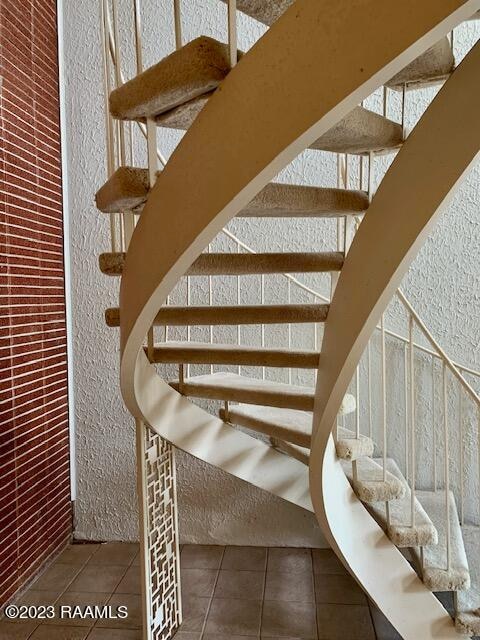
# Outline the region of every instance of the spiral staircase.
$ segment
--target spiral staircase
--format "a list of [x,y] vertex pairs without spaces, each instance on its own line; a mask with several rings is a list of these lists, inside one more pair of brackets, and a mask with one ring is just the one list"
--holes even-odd
[[[106,324],[121,331],[121,387],[126,405],[137,421],[169,443],[241,479],[315,513],[326,538],[343,563],[404,639],[413,640],[480,635],[480,570],[478,525],[465,528],[465,516],[450,486],[447,393],[443,410],[445,470],[441,492],[415,486],[415,328],[424,329],[420,319],[410,320],[410,340],[404,352],[410,359],[410,410],[405,463],[388,456],[385,398],[383,408],[383,437],[359,433],[359,367],[372,334],[381,332],[384,388],[386,373],[384,312],[423,241],[480,150],[480,46],[476,45],[456,69],[449,33],[480,10],[480,0],[427,0],[423,2],[299,0],[228,0],[228,44],[203,36],[183,45],[178,2],[174,3],[177,51],[143,71],[139,3],[135,0],[137,75],[127,82],[122,75],[115,2],[111,24],[106,1],[102,2],[106,70],[108,167],[110,177],[96,194],[97,208],[112,217],[112,251],[100,255],[100,268],[106,275],[121,276],[120,307],[106,310]],[[210,244],[233,217],[279,219],[285,234],[297,218],[338,220],[337,250],[318,252],[214,252]],[[407,90],[445,84],[408,137],[404,125],[358,105],[382,85],[406,99]],[[306,148],[340,154],[340,180],[335,188],[282,184],[272,179]],[[260,304],[214,304],[210,289],[209,305],[192,305],[191,278],[261,277]],[[289,274],[328,274],[331,279],[331,299],[294,303],[290,297],[266,304],[262,278],[275,274],[299,282]],[[315,327],[314,349],[265,346],[264,327]],[[271,28],[245,55],[237,51],[235,8]],[[127,165],[124,124],[137,123],[147,138],[148,167]],[[250,326],[261,327],[261,345],[213,341],[213,327],[231,327],[236,335]],[[157,150],[156,127],[189,130],[166,164]],[[445,391],[447,368],[478,411],[478,397],[462,372],[439,348]],[[396,153],[396,157],[375,194],[370,173],[375,156]],[[293,384],[292,370],[308,370],[316,375],[316,385]],[[455,593],[453,621],[433,592]],[[350,189],[345,158],[356,158],[359,184]],[[171,304],[172,291],[187,280],[186,304]],[[289,371],[287,382],[268,379],[265,369]],[[205,341],[192,341],[192,330],[204,327]],[[107,57],[115,59],[113,89]],[[159,365],[177,374],[163,379]],[[192,374],[201,365],[207,372]]]

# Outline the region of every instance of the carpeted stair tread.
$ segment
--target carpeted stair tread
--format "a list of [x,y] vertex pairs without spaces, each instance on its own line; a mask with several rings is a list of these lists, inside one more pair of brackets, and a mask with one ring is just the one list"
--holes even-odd
[[440,82],[444,80],[453,72],[455,65],[455,61],[449,39],[445,37],[393,77],[386,85],[391,88],[401,90],[405,84],[416,86],[420,84],[431,84]]
[[320,353],[313,351],[306,351],[283,349],[274,349],[262,347],[243,346],[228,344],[217,344],[197,342],[176,342],[171,341],[154,346],[151,361],[158,363],[178,363],[228,365],[263,366],[273,367],[318,369]]
[[362,107],[358,106],[314,143],[311,148],[330,152],[357,154],[394,150],[400,147],[403,142],[403,130],[401,125]]
[[[433,592],[452,591],[459,591],[470,588],[470,580],[469,567],[454,497],[450,492],[451,561],[451,569],[447,572],[447,567],[445,507],[445,495],[444,491],[436,492],[417,491],[416,494],[419,501],[428,514],[438,533],[438,544],[434,546],[428,546],[424,548],[423,583]],[[419,551],[413,549],[414,558],[420,563]]]
[[[403,141],[403,130],[401,125],[362,107],[358,106],[310,146],[311,149],[353,154],[388,151],[399,148]],[[210,96],[206,94],[192,103],[177,107],[172,112],[167,112],[156,118],[156,122],[160,126],[178,129],[188,129],[208,100]]]
[[[303,253],[286,253],[210,253],[200,255],[191,266],[183,275],[250,275],[284,273],[310,273],[333,272],[341,270],[344,260],[343,252]],[[122,275],[126,253],[105,253],[100,255],[99,260],[100,270],[107,275]]]
[[269,183],[236,217],[331,217],[347,215],[356,215],[367,210],[369,205],[368,195],[364,191],[297,185],[291,185],[279,183]]
[[[406,548],[416,546],[436,545],[438,541],[437,530],[417,498],[414,505],[415,513],[415,525],[411,526],[411,492],[408,484],[395,461],[387,457],[387,468],[390,473],[401,481],[405,488],[404,496],[396,500],[391,501],[389,506],[390,512],[390,525],[388,525],[386,507],[385,502],[376,502],[368,505],[368,509],[376,520],[385,531],[390,540],[399,548]],[[382,459],[374,459],[378,464],[382,464]]]
[[113,213],[131,211],[135,211],[144,204],[147,198],[149,190],[149,178],[148,169],[125,166],[120,166],[112,175],[102,187],[97,192],[95,196],[96,205],[99,210],[105,213]]
[[374,452],[374,443],[372,439],[362,434],[357,438],[355,433],[343,428],[339,427],[337,434],[337,439],[335,444],[337,457],[346,461],[354,461],[364,457],[372,457]]
[[[291,304],[287,305],[260,305],[204,306],[164,306],[157,314],[154,321],[154,326],[184,326],[233,325],[289,324],[316,323],[325,322],[329,308],[328,304]],[[112,327],[120,326],[120,308],[108,308],[105,313],[106,325]]]
[[404,497],[406,491],[406,487],[405,483],[394,475],[387,468],[386,478],[384,481],[383,467],[378,461],[371,458],[361,458],[356,461],[357,469],[357,479],[354,480],[352,466],[348,461],[342,461],[342,466],[346,475],[350,482],[354,491],[360,500],[368,504],[378,502],[393,501]]
[[216,89],[228,73],[230,69],[229,53],[227,45],[209,37],[202,36],[195,39],[113,91],[110,96],[110,111],[113,117],[120,119],[141,120],[158,115],[197,98]]
[[[224,408],[220,410],[220,417],[224,420],[237,425],[245,427],[280,440],[306,448],[310,447],[312,424],[312,412],[257,405],[248,405],[240,404],[230,406],[227,412]],[[354,395],[346,394],[339,411],[339,415],[345,415],[354,411],[356,407]],[[352,437],[353,433],[345,429],[340,428],[341,434],[345,437]]]
[[[243,403],[295,409],[306,411],[313,411],[315,389],[309,387],[299,386],[246,377],[232,373],[220,373],[212,374],[187,378],[181,386],[181,392],[187,396],[224,400]],[[171,384],[175,389],[179,390],[179,384],[177,380]]]
[[456,618],[456,625],[459,632],[471,636],[480,636],[480,528],[476,526],[462,526],[462,532],[466,553],[468,560],[471,579],[471,585],[470,589],[457,592],[457,602],[458,610]]

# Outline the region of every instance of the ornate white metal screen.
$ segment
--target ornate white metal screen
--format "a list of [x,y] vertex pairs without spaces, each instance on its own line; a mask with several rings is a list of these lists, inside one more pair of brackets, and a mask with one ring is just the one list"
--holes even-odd
[[137,423],[137,447],[139,482],[139,494],[141,514],[141,554],[143,558],[144,586],[144,636],[146,640],[170,640],[181,623],[181,606],[176,488],[175,455],[174,448],[143,423]]

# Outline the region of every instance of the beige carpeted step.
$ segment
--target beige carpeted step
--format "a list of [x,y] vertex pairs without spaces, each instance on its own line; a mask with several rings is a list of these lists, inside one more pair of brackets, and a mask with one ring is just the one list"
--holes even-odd
[[236,217],[332,217],[348,215],[356,215],[367,210],[369,205],[368,195],[362,191],[283,184],[279,183],[269,183]]
[[138,210],[145,202],[147,198],[149,190],[149,180],[148,169],[124,166],[118,168],[101,188],[97,192],[95,196],[96,205],[99,210],[105,213],[114,213]]
[[112,92],[110,96],[110,111],[113,117],[120,119],[141,120],[158,115],[190,101],[217,88],[230,69],[228,46],[209,37],[202,36],[195,39]]
[[[208,375],[192,377],[185,380],[182,386],[182,393],[187,396],[252,404],[295,409],[306,411],[312,411],[314,402],[314,388],[278,383],[266,380],[251,378],[231,373],[216,373]],[[171,384],[175,389],[179,390],[179,384],[177,380]]]
[[414,87],[420,85],[432,84],[444,81],[453,71],[455,66],[455,62],[449,39],[445,37],[391,79],[385,86],[401,91],[405,84]]
[[[386,506],[384,502],[375,502],[368,505],[368,509],[385,531],[392,542],[399,548],[405,548],[430,545],[436,545],[438,541],[438,536],[436,528],[418,500],[414,500],[415,523],[412,527],[411,508],[411,492],[409,486],[395,461],[387,458],[387,468],[390,473],[401,481],[405,488],[405,493],[403,497],[393,501],[389,504],[390,516],[390,525],[387,520]],[[375,458],[375,462],[381,466],[382,460]]]
[[[268,324],[287,324],[318,323],[325,322],[329,308],[329,304],[315,304],[307,305],[290,304],[286,305],[213,306],[188,306],[182,307],[166,306],[159,311],[154,321],[155,326],[168,325],[172,326],[215,325],[234,325],[251,324],[255,325]],[[105,316],[107,325],[111,327],[120,326],[120,310],[116,308],[106,309]]]
[[394,475],[387,469],[386,477],[384,480],[383,465],[371,458],[360,458],[356,461],[357,469],[357,478],[354,480],[352,465],[346,461],[342,461],[342,465],[345,473],[350,482],[355,493],[362,502],[370,504],[371,503],[393,501],[403,498],[406,492],[406,484]]
[[[394,122],[380,115],[359,106],[357,107],[325,134],[310,146],[313,149],[351,154],[367,153],[371,151],[379,152],[397,149],[403,143],[403,130],[400,124]],[[205,95],[193,101],[182,105],[156,118],[156,122],[160,126],[177,129],[188,129],[208,100],[209,95]]]
[[[341,270],[344,260],[343,252],[324,252],[322,253],[263,253],[253,254],[215,253],[203,254],[197,258],[190,268],[183,275],[237,275],[260,274],[289,273],[309,273],[332,272]],[[101,271],[107,275],[122,275],[126,253],[105,253],[100,255],[99,262]]]
[[222,344],[201,343],[193,342],[175,342],[171,341],[154,347],[151,361],[158,363],[177,363],[256,366],[295,368],[318,369],[320,353],[312,351],[302,351]]
[[[461,591],[470,587],[470,579],[469,568],[454,497],[450,492],[451,559],[451,568],[447,572],[446,529],[445,492],[432,492],[418,491],[416,495],[438,532],[438,545],[424,548],[423,582],[433,592],[452,591]],[[414,557],[420,567],[421,559],[417,550],[413,548]]]
[[360,154],[370,152],[379,152],[397,149],[403,143],[403,130],[401,125],[371,111],[359,106],[352,111],[348,115],[313,144],[310,148],[341,153]]
[[464,526],[462,529],[462,534],[469,565],[469,569],[471,578],[471,588],[467,590],[459,591],[457,595],[457,609],[456,622],[457,630],[464,635],[473,636],[480,636],[480,527],[476,526]]
[[374,452],[374,443],[371,438],[363,435],[356,437],[355,433],[340,427],[338,429],[338,438],[336,442],[336,454],[341,460],[350,461],[354,461],[364,457],[371,457]]
[[[310,447],[312,424],[312,413],[304,411],[265,406],[240,404],[231,406],[226,410],[220,409],[220,417],[224,420],[236,425],[242,426],[280,440],[306,448]],[[338,415],[346,415],[356,410],[355,398],[348,393],[344,399]],[[340,437],[351,438],[353,434],[348,430],[340,428]]]
[[[313,217],[317,218],[357,215],[366,211],[369,205],[368,195],[364,191],[273,183],[269,183],[236,217]],[[128,198],[133,197],[132,205],[139,214],[148,195],[148,177],[146,173],[141,178],[140,185],[132,184],[127,173],[125,184],[121,183],[114,185],[116,191],[111,195],[106,192],[105,196],[118,198],[122,198],[123,211],[128,209]],[[148,170],[138,169],[139,173]],[[119,205],[113,204],[108,207],[114,207]]]

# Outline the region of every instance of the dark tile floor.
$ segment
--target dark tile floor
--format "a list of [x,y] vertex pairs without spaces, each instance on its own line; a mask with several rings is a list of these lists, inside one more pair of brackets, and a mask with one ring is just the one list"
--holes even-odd
[[[184,545],[181,554],[184,622],[176,636],[177,640],[248,640],[254,638],[268,640],[396,640],[400,638],[379,612],[374,609],[331,551],[313,549],[233,547]],[[24,604],[126,605],[129,613],[127,620],[102,621],[82,620],[69,621],[57,619],[37,622],[16,622],[0,621],[0,640],[141,640],[141,615],[138,547],[134,544],[109,543],[102,545],[74,545],[67,548],[19,601]]]

